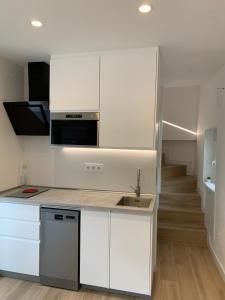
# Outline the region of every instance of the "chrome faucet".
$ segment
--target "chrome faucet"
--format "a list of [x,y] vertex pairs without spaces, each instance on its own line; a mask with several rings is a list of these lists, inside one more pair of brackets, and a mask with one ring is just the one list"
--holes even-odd
[[136,197],[138,197],[139,199],[141,192],[140,182],[141,174],[141,169],[138,168],[137,171],[137,183],[136,187],[131,186],[131,187],[134,191],[136,195]]

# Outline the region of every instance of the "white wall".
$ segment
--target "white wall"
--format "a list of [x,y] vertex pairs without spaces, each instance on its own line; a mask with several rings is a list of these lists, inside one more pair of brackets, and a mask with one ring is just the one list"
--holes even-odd
[[0,190],[4,190],[18,185],[19,181],[19,174],[22,163],[23,156],[22,151],[21,140],[15,134],[13,130],[2,103],[4,101],[16,101],[23,100],[23,80],[24,82],[23,73],[23,68],[3,58],[0,58],[0,171]]
[[[164,88],[163,107],[163,119],[169,122],[185,128],[192,131],[197,132],[198,117],[199,97],[199,86],[184,86],[182,87],[172,87]],[[163,125],[163,140],[191,140],[195,139],[195,136],[191,134],[172,127],[168,125]]]
[[[136,169],[141,167],[142,171],[141,183],[143,192],[156,193],[156,151],[102,149],[68,148],[64,149],[59,147],[50,147],[50,142],[48,137],[26,137],[24,140],[24,162],[27,167],[28,184],[35,185],[46,185],[59,187],[78,188],[102,189],[120,191],[131,191],[130,185],[136,185]],[[104,169],[102,173],[89,173],[84,171],[84,162],[95,162],[104,164]]]
[[201,87],[200,94],[199,114],[198,125],[198,133],[197,137],[198,149],[197,159],[198,163],[198,186],[200,191],[202,192],[204,191],[203,176],[203,169],[204,147],[204,138],[205,130],[211,128],[217,128],[217,120],[218,108],[217,106],[218,92],[217,88],[224,85],[223,81],[223,77],[225,72],[225,68],[219,72],[209,81]]
[[[163,95],[163,120],[195,132],[197,132],[198,117],[199,99],[199,86],[180,86],[176,87],[168,87],[164,88]],[[165,155],[167,165],[168,164],[179,164],[186,165],[187,169],[188,175],[196,175],[196,135],[191,134],[179,129],[163,123],[163,152]]]
[[217,147],[216,155],[217,159],[216,174],[216,182],[215,205],[211,210],[215,212],[213,217],[214,221],[214,228],[209,230],[214,233],[209,240],[212,250],[217,258],[217,261],[221,271],[224,275],[225,280],[225,199],[225,186],[224,182],[225,176],[225,155],[224,157],[225,149],[225,100],[224,91],[218,90],[218,88],[225,88],[225,65],[214,77],[201,87],[199,112],[198,131],[198,183],[199,189],[204,198],[205,193],[205,189],[203,181],[203,168],[204,146],[204,133],[207,128],[217,128]]
[[187,167],[187,175],[195,175],[197,174],[196,165],[196,147],[196,141],[188,140],[164,140],[162,145],[163,153],[165,154],[165,158],[166,164],[171,165],[186,165]]

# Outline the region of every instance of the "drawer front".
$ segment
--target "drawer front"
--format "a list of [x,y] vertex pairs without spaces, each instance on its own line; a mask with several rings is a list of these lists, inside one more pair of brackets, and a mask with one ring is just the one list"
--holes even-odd
[[41,220],[40,219],[40,212],[39,205],[18,204],[16,204],[18,203],[0,203],[0,218],[13,219],[21,220],[26,221],[33,221],[33,222]]
[[39,276],[39,242],[35,241],[20,239],[4,237],[0,237],[0,270],[8,271],[13,272],[30,275]]
[[39,240],[40,236],[39,232],[40,228],[40,222],[21,221],[19,220],[6,219],[0,218],[0,236],[5,236],[17,238],[21,238],[35,240]]

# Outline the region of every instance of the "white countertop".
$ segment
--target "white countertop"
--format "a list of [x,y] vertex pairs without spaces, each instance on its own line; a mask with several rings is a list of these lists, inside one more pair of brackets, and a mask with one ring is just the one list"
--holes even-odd
[[[10,193],[14,193],[19,189],[17,188],[7,191],[0,193],[0,201],[3,202],[32,204],[36,204],[44,206],[57,206],[71,208],[91,208],[106,209],[139,213],[145,213],[150,214],[154,211],[155,199],[155,195],[149,194],[145,194],[140,197],[152,198],[149,208],[142,208],[123,206],[118,206],[116,205],[122,196],[134,196],[134,193],[128,193],[105,191],[86,190],[64,189],[50,188],[49,190],[27,199],[21,198],[7,197]],[[27,189],[27,186],[23,187]]]

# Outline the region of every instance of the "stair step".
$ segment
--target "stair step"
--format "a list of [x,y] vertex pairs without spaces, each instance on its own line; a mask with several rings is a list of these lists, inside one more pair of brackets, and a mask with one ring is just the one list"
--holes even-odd
[[175,224],[159,223],[158,226],[158,240],[176,241],[181,242],[190,243],[194,243],[199,244],[205,246],[207,245],[207,239],[206,230],[203,228],[195,228],[187,226],[178,226]]
[[184,206],[176,205],[164,204],[160,203],[159,208],[160,210],[164,210],[178,212],[196,213],[202,213],[202,211],[200,207],[194,207]]
[[201,207],[201,198],[199,194],[195,193],[160,193],[159,198],[159,200],[160,204],[180,206],[187,207]]
[[180,177],[170,178],[165,179],[167,180],[162,180],[162,186],[161,188],[162,192],[166,192],[183,193],[192,193],[196,192],[197,186],[197,181],[195,177],[191,176],[178,176]]
[[178,209],[174,208],[174,209],[162,207],[160,207],[158,213],[158,219],[159,223],[166,223],[185,224],[190,224],[190,226],[195,225],[204,227],[204,215],[201,210],[190,210]]
[[162,179],[173,178],[179,176],[185,176],[187,172],[187,167],[184,165],[167,165],[162,167]]

